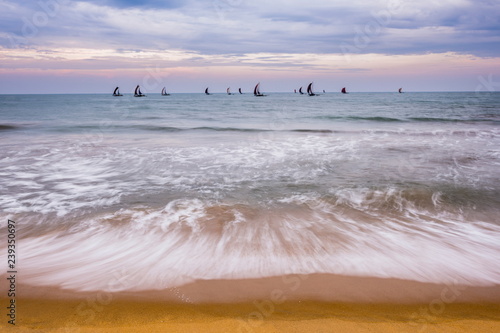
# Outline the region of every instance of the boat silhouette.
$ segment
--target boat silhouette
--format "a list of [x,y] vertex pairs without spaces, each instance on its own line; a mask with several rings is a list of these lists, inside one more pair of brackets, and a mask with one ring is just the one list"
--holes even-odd
[[134,92],[134,97],[146,97],[146,95],[141,92],[140,87],[141,86],[137,85]]
[[312,81],[308,86],[307,91],[308,95],[311,96],[318,96],[318,94],[315,94],[312,90],[312,83],[313,85]]
[[119,87],[116,87],[113,93],[113,96],[123,96],[119,91]]
[[260,83],[257,83],[257,84],[254,89],[254,96],[260,97],[264,96],[268,96],[263,94],[262,94],[259,89]]

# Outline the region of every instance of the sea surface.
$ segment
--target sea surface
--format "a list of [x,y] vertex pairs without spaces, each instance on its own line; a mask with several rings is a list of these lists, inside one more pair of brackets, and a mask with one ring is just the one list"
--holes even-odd
[[289,274],[329,273],[345,276],[391,278],[434,283],[457,283],[474,286],[500,285],[500,93],[328,93],[317,97],[288,93],[273,93],[257,98],[252,95],[151,94],[144,98],[103,95],[0,95],[0,240],[0,263],[7,264],[7,219],[16,221],[19,280],[31,286],[50,286],[77,291],[110,290],[111,278],[122,277],[124,282],[112,285],[114,291],[160,290],[181,286],[196,280],[264,278]]

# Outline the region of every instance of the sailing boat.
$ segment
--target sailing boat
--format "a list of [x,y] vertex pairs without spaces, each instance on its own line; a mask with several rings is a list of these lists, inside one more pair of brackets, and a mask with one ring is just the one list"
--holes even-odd
[[205,90],[205,94],[207,95],[211,95],[208,91],[208,86]]
[[399,88],[398,91],[399,93],[403,93],[402,88]]
[[267,96],[261,93],[260,92],[259,87],[260,83],[259,83],[255,86],[254,91],[254,96],[260,97],[263,96]]
[[346,88],[344,86],[341,91],[341,93],[346,94],[347,94]]
[[141,90],[140,92],[140,87],[141,86],[137,85],[134,92],[134,97],[146,97],[146,95],[142,94]]
[[240,94],[243,94],[241,88],[238,89],[238,90]]
[[230,91],[230,87],[228,87],[226,91],[228,95],[232,95],[232,93]]
[[119,89],[119,87],[116,87],[113,93],[113,96],[122,96],[124,95],[120,94]]
[[302,87],[299,88],[299,93],[301,94],[305,94],[302,92]]
[[166,88],[164,86],[161,92],[161,95],[164,96],[169,96],[170,94],[166,92]]
[[318,96],[318,94],[313,93],[312,88],[312,83],[313,85],[312,81],[308,86],[307,91],[308,95],[311,96]]

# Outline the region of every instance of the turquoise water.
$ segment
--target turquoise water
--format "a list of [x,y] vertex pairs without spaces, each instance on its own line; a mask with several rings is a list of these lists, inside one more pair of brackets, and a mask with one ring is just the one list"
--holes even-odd
[[[0,95],[0,225],[5,226],[9,218],[17,221],[22,254],[20,262],[24,283],[80,290],[104,290],[113,271],[125,269],[132,282],[123,289],[136,290],[171,288],[199,279],[266,277],[295,273],[330,273],[354,276],[389,277],[436,283],[459,282],[472,285],[500,284],[500,108],[500,93],[378,93],[326,94],[316,97],[277,93],[259,99],[252,95],[198,94],[149,95],[145,98],[103,95]],[[7,257],[4,243],[0,258]],[[0,233],[6,238],[6,227]]]

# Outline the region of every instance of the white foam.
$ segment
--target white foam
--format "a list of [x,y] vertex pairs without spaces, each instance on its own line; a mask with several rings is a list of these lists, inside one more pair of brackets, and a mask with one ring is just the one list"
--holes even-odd
[[[471,285],[485,285],[500,284],[499,243],[500,227],[489,223],[463,223],[458,216],[437,219],[416,208],[407,215],[385,214],[362,205],[362,200],[355,196],[351,206],[326,200],[318,204],[316,197],[308,202],[305,197],[284,199],[285,205],[271,210],[263,208],[240,206],[222,206],[196,199],[177,200],[160,209],[139,207],[101,215],[81,223],[66,231],[54,231],[45,235],[20,239],[24,253],[18,269],[23,272],[23,282],[34,285],[53,285],[81,291],[104,290],[145,290],[170,288],[188,283],[196,279],[253,278],[290,274],[330,273],[357,276],[387,277],[437,283],[459,283]],[[213,209],[223,209],[216,218],[209,212]],[[4,260],[6,251],[2,248],[0,260]],[[117,285],[117,276],[126,282]],[[225,219],[221,218],[225,213],[230,215]]]

